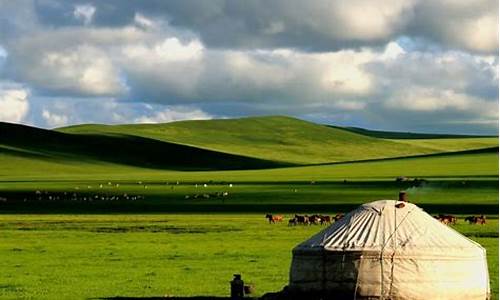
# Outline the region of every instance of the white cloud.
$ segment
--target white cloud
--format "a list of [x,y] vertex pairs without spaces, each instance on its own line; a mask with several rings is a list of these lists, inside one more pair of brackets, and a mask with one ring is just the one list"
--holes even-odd
[[199,40],[192,40],[185,44],[175,37],[169,37],[151,47],[147,47],[146,45],[128,45],[123,49],[123,53],[127,59],[141,59],[148,60],[144,63],[151,63],[153,64],[176,61],[188,61],[200,59],[203,53],[204,48]]
[[485,104],[480,99],[476,99],[467,95],[457,93],[451,90],[439,90],[428,88],[412,88],[414,89],[400,91],[396,92],[393,96],[384,102],[387,107],[400,109],[404,110],[426,112],[435,112],[441,110],[453,109],[462,111],[470,109],[479,104]]
[[[78,12],[82,22],[92,26],[75,26],[71,12],[64,21],[73,26],[45,27],[13,36],[1,44],[8,53],[4,67],[6,76],[26,85],[36,94],[73,103],[61,110],[48,105],[38,110],[39,119],[46,125],[51,118],[55,122],[166,122],[177,119],[207,117],[214,115],[272,114],[281,113],[296,115],[330,115],[346,121],[370,119],[387,123],[392,113],[403,110],[411,117],[402,121],[417,123],[431,115],[444,123],[458,120],[464,124],[492,124],[490,111],[498,101],[498,56],[489,54],[497,40],[491,35],[499,29],[493,22],[498,18],[487,2],[479,0],[477,9],[470,13],[471,5],[460,1],[444,0],[437,4],[426,0],[377,1],[359,0],[351,1],[337,0],[293,5],[279,1],[269,4],[268,11],[257,18],[254,14],[261,9],[233,1],[232,8],[245,7],[249,10],[225,11],[228,7],[206,4],[210,9],[190,20],[192,11],[173,11],[166,18],[159,4],[157,13],[146,9],[128,11],[123,17],[128,23],[120,26],[110,20],[109,26],[101,27],[106,10],[96,2],[93,13]],[[158,112],[149,111],[143,104],[149,102]],[[242,14],[242,18],[233,19],[231,13]],[[411,42],[405,44],[404,39],[393,40],[402,35]],[[177,17],[186,14],[186,23]],[[220,18],[211,23],[212,17],[219,14]]]
[[134,16],[134,22],[140,27],[146,29],[153,29],[158,26],[154,21],[148,18],[142,14],[138,13],[137,12]]
[[7,52],[4,47],[3,48],[1,44],[0,47],[0,59],[2,59],[6,57],[7,57]]
[[449,47],[454,47],[472,52],[487,53],[497,52],[498,46],[498,1],[482,0],[473,1],[445,0],[438,1],[432,0],[421,0],[415,11],[415,17],[413,21],[411,33],[432,40],[437,41]]
[[26,89],[18,88],[8,88],[4,89],[0,89],[0,121],[11,122],[22,122],[27,114],[29,109],[28,92]]
[[49,127],[60,127],[68,124],[68,117],[64,115],[60,114],[53,113],[46,109],[43,109],[42,114],[42,116]]
[[199,109],[179,106],[173,106],[160,111],[153,112],[147,115],[141,116],[134,119],[134,123],[164,123],[183,120],[199,120],[212,119],[213,117]]
[[[59,50],[49,49],[44,49],[42,44],[40,49],[35,51],[36,55],[25,52],[33,50],[31,47],[22,49],[24,53],[23,57],[27,59],[23,61],[16,60],[15,68],[16,75],[19,79],[30,83],[42,90],[54,91],[58,93],[76,94],[100,96],[111,95],[117,95],[123,93],[126,88],[120,78],[118,69],[113,64],[109,56],[110,54],[105,51],[93,46],[83,44],[73,47]],[[16,53],[17,57],[22,53]]]
[[82,21],[84,25],[88,25],[92,23],[92,20],[96,10],[96,7],[89,4],[85,4],[83,5],[76,5],[73,12],[73,16],[78,20]]
[[362,40],[367,41],[385,39],[398,33],[406,24],[410,19],[412,9],[417,1],[409,0],[384,1],[362,0],[341,0],[331,2],[331,9],[326,11],[322,21],[326,21],[329,14],[331,16],[329,24],[332,32],[336,35],[336,38],[347,40]]

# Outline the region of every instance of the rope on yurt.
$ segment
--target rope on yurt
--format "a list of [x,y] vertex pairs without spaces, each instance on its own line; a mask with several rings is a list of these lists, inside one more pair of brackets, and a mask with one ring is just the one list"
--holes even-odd
[[[341,272],[343,272],[344,271],[345,255],[348,245],[346,242],[346,241],[349,236],[351,229],[351,227],[354,217],[355,214],[352,214],[349,219],[348,225],[347,226],[347,230],[342,243],[342,253],[341,268]],[[355,294],[354,297],[356,297]]]
[[324,248],[320,251],[322,251],[322,291],[323,295],[326,295],[326,251]]
[[[397,231],[398,229],[403,223],[409,215],[414,209],[409,210],[407,213],[401,220],[398,225],[395,217],[395,223],[394,231],[390,234],[389,238],[385,241],[384,242],[383,246],[382,246],[379,258],[381,266],[381,292],[380,299],[384,299],[384,291],[383,268],[383,255],[386,245],[387,247],[388,242],[392,240],[393,244],[393,249],[391,257],[391,271],[390,280],[391,278],[389,292],[393,291],[392,290],[394,275],[393,277],[394,267],[394,259],[396,247],[396,241],[397,241],[393,236],[397,235]],[[395,211],[395,215],[396,217],[396,207],[394,207]]]
[[[397,234],[397,232],[395,229],[394,234],[395,235],[394,238],[392,240],[392,253],[390,261],[391,263],[390,281],[389,292],[389,297],[391,296],[393,288],[394,272],[394,258],[396,250]],[[394,228],[396,229],[397,227],[397,208],[395,204],[394,209]]]

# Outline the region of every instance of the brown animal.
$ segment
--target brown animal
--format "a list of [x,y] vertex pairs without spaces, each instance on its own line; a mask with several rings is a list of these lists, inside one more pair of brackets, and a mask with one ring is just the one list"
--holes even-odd
[[476,224],[480,224],[482,225],[486,224],[486,217],[484,215],[480,215],[482,216],[477,217],[476,222]]
[[336,214],[333,218],[335,222],[336,222],[343,218],[344,216],[344,214],[340,213],[338,214]]
[[332,220],[333,219],[329,216],[326,216],[320,215],[320,220],[321,218],[320,224],[322,225],[327,224],[331,224]]
[[281,222],[283,221],[283,217],[282,215],[278,215],[266,214],[266,216],[265,216],[268,220],[270,224],[272,223]]
[[296,219],[298,224],[306,225],[309,224],[309,219],[307,215],[297,215],[296,213],[295,218]]
[[320,215],[311,215],[313,216],[309,216],[309,225],[315,224],[316,225],[320,223],[321,221],[320,217],[318,216]]
[[449,215],[445,215],[441,214],[435,217],[437,220],[446,225],[451,224],[456,224],[457,218],[455,216]]
[[465,218],[465,221],[468,222],[470,223],[468,224],[479,224],[483,225],[486,224],[486,217],[483,215],[479,216],[470,216]]

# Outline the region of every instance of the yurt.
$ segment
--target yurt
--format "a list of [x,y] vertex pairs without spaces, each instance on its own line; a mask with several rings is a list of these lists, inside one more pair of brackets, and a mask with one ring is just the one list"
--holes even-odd
[[314,294],[329,295],[328,299],[454,299],[489,299],[490,292],[486,253],[483,247],[440,222],[415,205],[407,202],[392,200],[381,200],[362,205],[329,227],[294,248],[288,290],[292,292]]

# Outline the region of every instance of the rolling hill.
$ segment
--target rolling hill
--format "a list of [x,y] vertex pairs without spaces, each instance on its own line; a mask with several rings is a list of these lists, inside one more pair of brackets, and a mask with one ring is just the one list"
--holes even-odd
[[37,168],[45,168],[47,172],[56,167],[80,165],[111,166],[127,166],[154,169],[193,170],[215,170],[267,168],[287,165],[264,160],[224,153],[137,136],[127,135],[81,134],[77,135],[42,129],[16,124],[0,123],[0,161],[4,169],[11,167],[20,168],[25,164],[26,170]]
[[198,121],[183,121],[164,124],[104,125],[81,125],[51,130],[47,130],[18,124],[0,123],[0,177],[7,178],[14,176],[28,175],[41,176],[51,174],[122,174],[169,170],[189,171],[218,170],[242,170],[286,167],[304,165],[325,164],[437,154],[498,147],[498,138],[461,138],[455,137],[424,139],[384,139],[356,133],[346,129],[330,127],[287,117],[274,116],[237,119]]
[[466,138],[455,135],[453,140],[449,137],[438,139],[435,134],[431,139],[425,139],[417,135],[419,139],[392,139],[380,138],[359,133],[345,128],[325,126],[289,117],[277,116],[268,117],[253,117],[237,119],[206,120],[200,121],[182,121],[163,124],[100,125],[93,124],[72,126],[56,129],[60,132],[76,134],[101,134],[118,136],[129,135],[186,145],[226,153],[285,163],[300,164],[311,164],[411,156],[444,152],[451,152],[498,146],[498,138],[494,137]]

